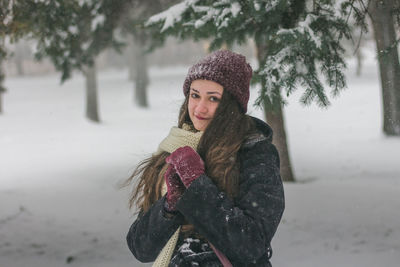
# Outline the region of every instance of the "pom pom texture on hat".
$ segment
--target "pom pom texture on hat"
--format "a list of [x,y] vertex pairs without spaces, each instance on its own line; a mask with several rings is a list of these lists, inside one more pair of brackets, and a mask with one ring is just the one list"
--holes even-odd
[[190,68],[184,82],[183,89],[184,94],[186,97],[189,92],[192,81],[200,79],[213,81],[223,86],[224,90],[229,91],[239,103],[245,114],[247,110],[247,105],[249,98],[249,88],[252,75],[252,67],[246,62],[246,58],[242,55],[226,50],[219,50],[208,55]]

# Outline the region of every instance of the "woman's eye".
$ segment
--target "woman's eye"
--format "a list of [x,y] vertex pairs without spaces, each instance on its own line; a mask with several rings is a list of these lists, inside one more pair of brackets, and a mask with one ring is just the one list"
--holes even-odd
[[193,98],[198,98],[199,97],[198,94],[194,93],[192,93],[191,96]]
[[218,102],[221,100],[219,98],[212,96],[211,98],[210,96],[210,101],[214,102]]

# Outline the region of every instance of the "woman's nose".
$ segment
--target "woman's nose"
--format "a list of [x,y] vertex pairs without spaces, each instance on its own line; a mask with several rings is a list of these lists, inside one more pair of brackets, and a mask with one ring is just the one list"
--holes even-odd
[[199,113],[203,113],[203,114],[207,112],[208,109],[206,103],[203,102],[205,101],[200,101],[197,106],[196,109],[197,112]]

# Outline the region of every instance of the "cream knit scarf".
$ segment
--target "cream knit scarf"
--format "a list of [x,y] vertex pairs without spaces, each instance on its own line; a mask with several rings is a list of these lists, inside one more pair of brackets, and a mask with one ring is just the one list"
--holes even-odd
[[[164,151],[171,153],[177,149],[181,147],[188,146],[192,147],[193,149],[197,151],[197,147],[203,132],[192,132],[190,126],[186,124],[182,125],[182,129],[177,127],[172,127],[169,134],[160,144],[156,153],[156,154],[160,153]],[[153,264],[153,267],[167,267],[170,261],[178,239],[181,227],[179,227],[169,240],[161,251],[157,258]],[[167,188],[164,182],[162,190],[162,196],[167,192]]]

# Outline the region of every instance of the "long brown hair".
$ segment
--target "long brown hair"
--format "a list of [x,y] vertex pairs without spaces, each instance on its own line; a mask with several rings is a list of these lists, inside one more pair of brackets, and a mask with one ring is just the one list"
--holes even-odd
[[[206,168],[206,173],[213,181],[219,189],[227,193],[228,197],[233,199],[237,194],[239,179],[239,162],[237,157],[237,153],[246,137],[246,136],[254,131],[254,124],[251,118],[244,114],[239,104],[229,92],[225,89],[213,119],[209,123],[200,140],[198,148],[198,152],[204,161]],[[163,152],[160,154],[151,156],[140,163],[132,174],[123,185],[132,185],[136,179],[136,184],[133,188],[129,202],[129,207],[137,206],[140,210],[147,211],[158,199],[162,197],[161,192],[162,186],[164,182],[163,175],[166,167],[165,160],[169,153]],[[189,124],[195,130],[189,116],[188,109],[188,100],[190,95],[188,95],[181,107],[179,116],[178,127],[182,127],[183,124]]]

